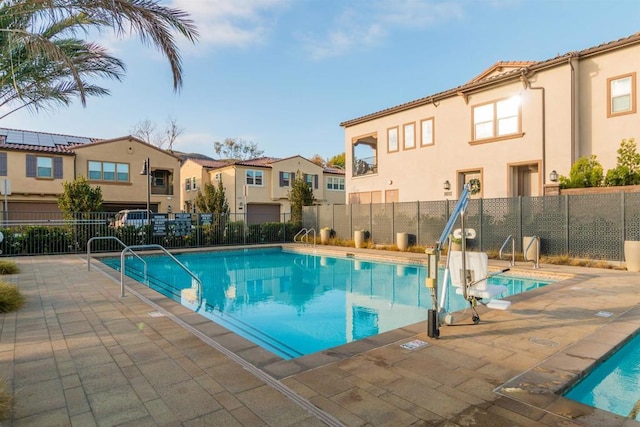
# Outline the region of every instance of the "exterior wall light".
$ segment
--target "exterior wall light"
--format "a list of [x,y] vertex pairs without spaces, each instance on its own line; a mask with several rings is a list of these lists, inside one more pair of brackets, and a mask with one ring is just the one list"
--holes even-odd
[[557,182],[558,180],[558,175],[556,171],[557,170],[552,170],[549,176],[550,181],[553,182]]
[[445,191],[449,191],[451,189],[451,185],[449,181],[448,180],[444,180],[446,181],[443,184],[443,188]]

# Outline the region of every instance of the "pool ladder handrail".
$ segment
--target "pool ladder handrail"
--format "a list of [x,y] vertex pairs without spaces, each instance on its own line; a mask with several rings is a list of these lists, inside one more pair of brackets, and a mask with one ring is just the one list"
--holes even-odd
[[499,259],[502,260],[503,258],[503,251],[509,242],[510,240],[511,242],[511,255],[510,266],[514,266],[516,265],[515,260],[515,241],[513,237],[513,235],[509,235],[501,247],[499,251]]
[[[294,242],[298,241],[304,243],[309,244],[309,234],[313,232],[313,245],[315,248],[316,242],[316,232],[314,228],[306,229],[308,228],[303,228],[294,236],[293,240]],[[297,240],[299,235],[301,239]]]
[[[92,241],[97,240],[114,240],[120,244],[124,249],[128,246],[115,236],[98,236],[90,238],[87,242],[87,263],[88,271],[90,271],[91,265],[91,245]],[[143,263],[144,267],[144,276],[146,281],[147,273],[147,264],[145,260],[141,258],[138,254],[132,252],[132,255],[139,259]]]
[[[534,265],[534,269],[539,269],[540,249],[540,240],[539,236],[535,235],[537,236],[532,236],[531,240],[527,246],[524,250],[523,257],[524,255],[524,260],[528,262],[532,262]],[[528,251],[531,246],[535,241],[536,245],[536,252],[535,259],[528,259],[527,256]]]
[[180,267],[195,280],[198,285],[198,307],[195,311],[199,310],[202,303],[202,281],[192,272],[177,259],[164,247],[158,244],[147,244],[143,245],[136,245],[126,246],[121,253],[121,297],[125,297],[124,276],[125,278],[125,262],[124,264],[125,254],[128,252],[135,254],[134,249],[158,249],[162,251]]

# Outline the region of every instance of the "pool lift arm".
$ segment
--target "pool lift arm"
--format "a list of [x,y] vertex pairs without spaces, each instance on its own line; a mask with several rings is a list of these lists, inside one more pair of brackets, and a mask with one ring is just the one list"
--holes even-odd
[[[453,317],[446,313],[445,304],[450,272],[449,266],[451,253],[451,233],[459,215],[461,224],[461,249],[462,253],[461,260],[461,271],[467,272],[466,259],[466,241],[467,233],[464,222],[465,215],[471,193],[471,186],[468,182],[464,187],[461,195],[441,235],[434,248],[427,249],[429,270],[427,281],[427,286],[431,291],[433,309],[428,310],[428,336],[438,338],[439,334],[439,327],[442,321],[448,324],[453,323]],[[479,283],[489,279],[489,275],[473,282],[468,273],[464,277],[464,286],[462,286],[462,295],[469,303],[473,312],[472,318],[474,323],[478,323],[480,319],[475,307],[481,299],[470,292],[471,288]],[[449,243],[441,293],[440,304],[437,300],[438,281],[437,276],[437,268],[444,245],[448,239]],[[509,270],[508,268],[494,274],[499,274]]]

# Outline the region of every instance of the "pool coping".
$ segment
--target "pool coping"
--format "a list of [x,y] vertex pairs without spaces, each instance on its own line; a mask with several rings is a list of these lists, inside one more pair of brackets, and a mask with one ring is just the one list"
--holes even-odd
[[[552,355],[535,366],[522,372],[494,389],[497,395],[558,415],[567,419],[583,422],[588,425],[636,425],[634,420],[602,410],[566,398],[561,395],[586,375],[599,363],[640,333],[640,306],[636,305],[581,339]],[[127,277],[126,288],[161,308],[168,315],[178,317],[200,332],[278,381],[389,345],[398,345],[426,332],[426,322],[421,322],[327,350],[290,360],[285,360],[213,322],[207,318]],[[359,258],[398,262],[399,257],[411,263],[424,263],[424,255],[404,253],[385,254],[381,257],[365,250],[342,249],[320,250],[292,245],[295,251],[322,253],[333,256],[338,252],[353,254]],[[561,287],[570,289],[593,274],[562,274],[566,279],[554,284],[554,289]],[[508,297],[513,303],[534,297],[544,291],[544,287]],[[100,269],[115,280],[119,280],[119,272]],[[244,246],[239,248],[228,247],[206,249],[225,251],[248,248]],[[290,249],[289,245],[260,245],[255,248],[278,247]],[[96,258],[114,254],[91,254]],[[488,310],[481,306],[480,315]],[[526,269],[527,275],[536,271]]]

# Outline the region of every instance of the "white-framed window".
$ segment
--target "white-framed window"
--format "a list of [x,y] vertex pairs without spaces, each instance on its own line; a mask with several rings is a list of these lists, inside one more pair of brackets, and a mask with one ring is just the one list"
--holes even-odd
[[434,118],[429,118],[421,120],[421,138],[420,142],[421,146],[429,146],[434,144]]
[[345,179],[341,177],[328,177],[327,180],[327,190],[334,191],[344,191],[345,187]]
[[192,184],[191,186],[194,191],[197,190],[196,179],[195,175],[193,178],[192,176]]
[[608,79],[608,117],[633,113],[636,113],[636,72]]
[[387,136],[388,152],[396,152],[399,150],[398,143],[398,127],[395,127],[387,129]]
[[513,97],[473,107],[473,141],[488,139],[497,138],[520,134],[520,112],[520,99],[517,95]]
[[98,161],[88,161],[88,168],[89,180],[120,182],[129,182],[129,164],[123,163],[106,162]]
[[190,178],[186,178],[185,181],[185,191],[191,191],[191,180]]
[[263,186],[263,171],[255,170],[247,170],[246,173],[246,185],[255,186]]
[[404,150],[412,149],[415,148],[415,123],[408,123],[403,126],[403,138]]
[[220,182],[222,179],[222,174],[219,172],[214,174],[214,179],[216,182]]
[[40,178],[53,178],[53,159],[50,157],[43,157],[37,156],[37,172],[36,176]]

